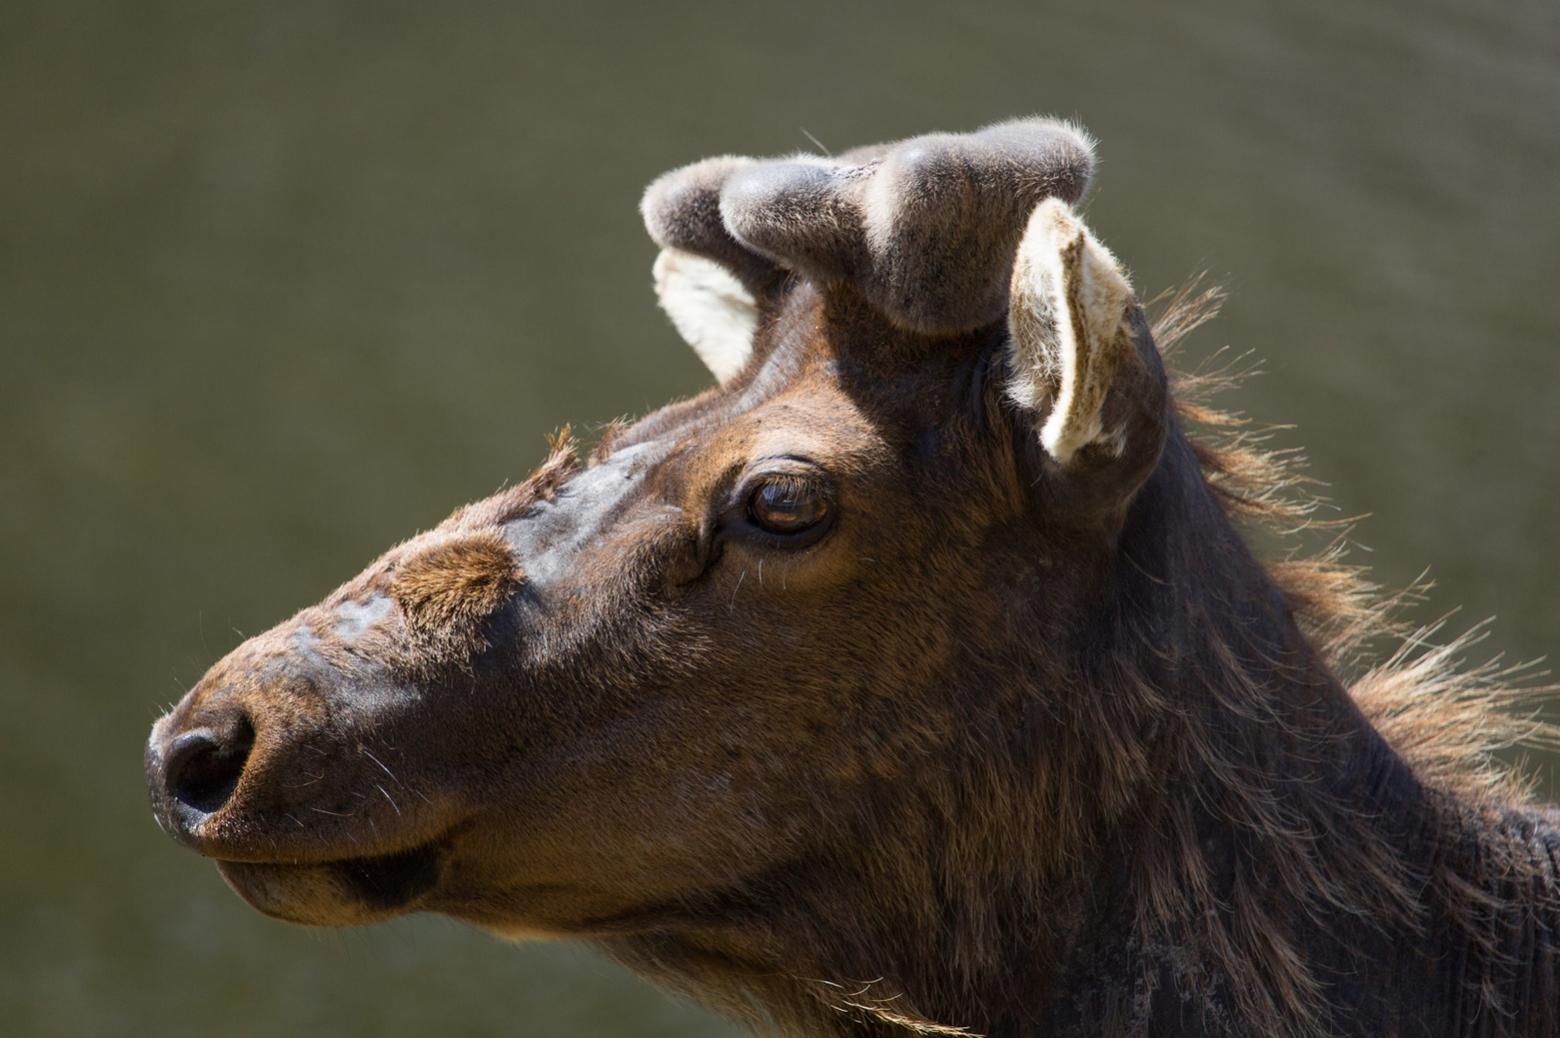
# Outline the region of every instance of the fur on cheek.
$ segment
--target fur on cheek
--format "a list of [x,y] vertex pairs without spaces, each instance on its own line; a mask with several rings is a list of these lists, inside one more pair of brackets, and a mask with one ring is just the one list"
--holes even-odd
[[480,624],[497,609],[524,580],[524,575],[505,539],[495,531],[459,534],[433,543],[416,551],[398,566],[391,583],[391,593],[400,608],[409,631],[421,652],[441,657],[456,651],[474,651],[482,647]]

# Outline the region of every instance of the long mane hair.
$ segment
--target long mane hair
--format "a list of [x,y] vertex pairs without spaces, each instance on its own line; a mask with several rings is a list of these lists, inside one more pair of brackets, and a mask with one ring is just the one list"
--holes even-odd
[[[1466,661],[1487,634],[1483,623],[1443,641],[1447,618],[1417,627],[1401,617],[1430,587],[1424,579],[1397,591],[1384,590],[1344,556],[1352,520],[1328,520],[1300,451],[1272,446],[1274,432],[1215,405],[1212,399],[1240,381],[1242,360],[1214,360],[1171,376],[1177,408],[1203,475],[1223,510],[1257,551],[1311,645],[1373,727],[1403,761],[1447,819],[1490,818],[1531,800],[1535,785],[1506,754],[1518,746],[1560,746],[1560,730],[1539,716],[1539,701],[1556,690],[1532,665]],[[1303,909],[1340,909],[1360,920],[1415,930],[1427,912],[1436,912],[1477,943],[1489,943],[1490,920],[1502,913],[1501,892],[1534,866],[1525,851],[1493,849],[1476,877],[1443,866],[1435,875],[1411,875],[1361,807],[1320,791],[1298,798],[1268,776],[1243,770],[1238,748],[1203,726],[1188,723],[1179,738],[1218,785],[1221,812],[1241,835],[1246,852],[1263,865],[1263,879]],[[1192,831],[1192,819],[1182,809],[1170,824],[1172,848],[1143,879],[1142,937],[1199,927],[1247,1025],[1266,1035],[1326,1033],[1325,993],[1288,937],[1289,929],[1264,906],[1271,902],[1237,875],[1231,903],[1221,907]],[[1271,691],[1242,663],[1247,647],[1223,643],[1217,630],[1210,632],[1223,673],[1210,686],[1230,710],[1283,724]],[[1167,355],[1219,311],[1223,292],[1196,279],[1156,302],[1155,339]],[[1470,968],[1471,996],[1496,1018],[1510,1011],[1487,974]],[[1307,732],[1284,733],[1302,756]]]

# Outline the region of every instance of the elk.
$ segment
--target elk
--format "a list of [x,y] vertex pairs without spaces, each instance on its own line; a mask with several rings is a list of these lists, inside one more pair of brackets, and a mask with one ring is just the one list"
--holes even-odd
[[1186,291],[1151,326],[1122,266],[1077,215],[1093,171],[1093,141],[1071,124],[1035,118],[820,156],[710,159],[664,175],[643,197],[660,302],[719,383],[633,423],[612,423],[589,453],[564,434],[535,474],[392,549],[323,601],[231,651],[153,728],[144,759],[156,819],[262,913],[329,927],[437,911],[512,938],[581,937],[648,977],[759,1030],[789,1035],[1560,1035],[1560,821],[1492,751],[1548,729],[1512,708],[1524,685],[1494,665],[1460,668],[1467,641],[1399,651],[1369,664],[1393,625],[1361,575],[1328,552],[1264,563],[1246,541],[1266,518],[1290,524],[1306,508],[1284,467],[1201,398],[1214,376],[1169,376],[1160,353],[1210,313],[1210,293]]

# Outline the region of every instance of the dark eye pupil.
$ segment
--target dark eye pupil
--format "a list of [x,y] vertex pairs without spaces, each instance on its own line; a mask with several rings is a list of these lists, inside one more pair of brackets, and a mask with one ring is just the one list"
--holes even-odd
[[751,519],[761,527],[775,533],[795,533],[814,527],[825,517],[827,506],[819,494],[805,484],[775,481],[763,484],[754,493],[750,502]]

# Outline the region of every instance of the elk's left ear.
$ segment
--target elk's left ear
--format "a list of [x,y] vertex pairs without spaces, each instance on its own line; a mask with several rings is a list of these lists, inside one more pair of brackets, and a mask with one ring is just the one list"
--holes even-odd
[[758,309],[754,297],[740,281],[721,264],[679,249],[667,248],[660,252],[653,269],[657,295],[661,305],[678,331],[719,381],[724,383],[743,368],[751,352],[758,321]]
[[1167,434],[1167,396],[1165,372],[1146,322],[1121,265],[1062,200],[1052,198],[1035,208],[1018,249],[1012,276],[1009,313],[1010,346],[1008,396],[1030,416],[1049,463],[1065,475],[1087,476],[1092,487],[1125,498],[1135,490],[1156,464]]

